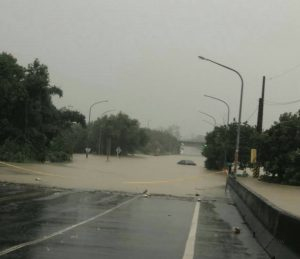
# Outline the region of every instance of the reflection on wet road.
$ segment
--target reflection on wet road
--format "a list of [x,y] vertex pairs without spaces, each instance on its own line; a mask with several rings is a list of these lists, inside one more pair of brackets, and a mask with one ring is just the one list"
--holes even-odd
[[[183,258],[189,234],[195,206],[197,202],[194,198],[184,198],[168,196],[153,196],[146,198],[139,194],[115,192],[87,191],[80,191],[1,183],[0,210],[0,258],[26,258],[30,259],[59,258]],[[267,258],[255,241],[239,216],[229,197],[225,195],[223,188],[217,188],[213,193],[201,197],[199,216],[197,221],[195,254],[194,258],[222,258],[226,257],[231,258]],[[237,224],[242,230],[240,235],[233,234],[231,228]]]

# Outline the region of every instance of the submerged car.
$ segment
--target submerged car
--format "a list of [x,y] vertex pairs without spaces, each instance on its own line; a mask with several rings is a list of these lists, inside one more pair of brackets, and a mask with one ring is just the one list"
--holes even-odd
[[190,160],[179,160],[181,161],[177,162],[177,164],[186,165],[191,165],[195,166],[196,164],[194,161]]

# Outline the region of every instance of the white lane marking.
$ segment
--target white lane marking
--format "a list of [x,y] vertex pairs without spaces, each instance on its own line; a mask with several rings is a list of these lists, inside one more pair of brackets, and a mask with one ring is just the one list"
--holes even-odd
[[141,196],[142,195],[138,195],[133,198],[126,201],[112,208],[94,216],[86,220],[80,222],[76,224],[70,226],[64,229],[58,231],[51,234],[38,239],[19,244],[11,247],[4,250],[0,251],[0,256],[7,254],[25,247],[37,244],[44,241],[54,237],[58,235],[60,235],[68,231],[85,224],[95,220],[96,219],[105,215],[125,205],[135,200]]
[[200,202],[197,202],[195,206],[194,212],[190,229],[189,235],[187,240],[183,257],[183,259],[193,259],[194,255],[195,246],[196,234],[197,229],[199,212],[200,208]]

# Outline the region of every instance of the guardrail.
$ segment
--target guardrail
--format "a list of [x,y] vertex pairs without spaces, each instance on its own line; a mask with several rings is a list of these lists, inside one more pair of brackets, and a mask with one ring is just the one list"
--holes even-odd
[[300,218],[293,215],[279,208],[264,198],[230,176],[228,179],[228,183],[230,187],[232,196],[239,210],[245,221],[253,232],[253,235],[258,241],[269,255],[272,259],[278,259],[282,258],[287,259],[293,259],[300,258]]

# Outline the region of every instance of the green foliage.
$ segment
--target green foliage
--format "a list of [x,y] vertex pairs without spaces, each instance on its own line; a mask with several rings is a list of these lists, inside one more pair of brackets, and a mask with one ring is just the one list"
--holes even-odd
[[[177,129],[174,133],[174,131],[170,131],[170,127],[166,130],[158,130],[146,129],[145,133],[148,137],[149,140],[147,144],[141,151],[146,154],[158,155],[171,154],[178,154],[180,151],[180,144],[177,138],[175,137],[180,135],[179,134]],[[172,129],[174,129],[173,126]],[[173,134],[177,135],[175,136]]]
[[79,124],[74,124],[71,129],[71,131],[68,131],[69,135],[69,137],[68,138],[71,143],[73,143],[73,152],[76,153],[84,153],[87,143],[87,128],[83,127]]
[[1,53],[0,56],[0,148],[0,159],[8,161],[23,161],[30,160],[45,161],[50,147],[50,143],[65,130],[71,127],[72,122],[77,122],[85,126],[84,116],[78,112],[65,110],[58,110],[53,104],[51,99],[52,95],[62,96],[62,90],[55,86],[50,85],[49,75],[47,67],[36,60],[26,68],[17,64],[17,60],[11,54]]
[[[242,166],[247,165],[250,159],[250,149],[255,147],[258,151],[258,163],[263,166],[266,174],[261,177],[262,180],[278,183],[283,183],[287,184],[300,185],[300,111],[294,114],[289,113],[285,113],[280,116],[279,121],[274,123],[271,128],[259,135],[254,128],[244,123],[241,127],[239,161]],[[221,169],[224,164],[224,158],[225,150],[229,162],[233,162],[235,147],[237,124],[232,122],[227,130],[226,126],[215,127],[214,130],[206,135],[206,145],[203,150],[203,155],[207,158],[204,165],[209,169]]]
[[[283,183],[296,184],[300,184],[299,178],[300,174],[300,156],[299,152],[300,142],[300,110],[294,114],[289,113],[285,113],[280,116],[279,121],[274,123],[271,128],[265,131],[263,140],[261,146],[261,160],[267,175],[264,179]],[[273,179],[268,178],[269,175]]]
[[99,153],[99,143],[100,145],[100,153],[106,153],[107,146],[110,139],[111,145],[112,154],[114,154],[117,147],[120,146],[122,150],[122,154],[134,153],[135,151],[139,149],[147,143],[147,137],[144,130],[145,129],[141,129],[137,120],[129,118],[129,116],[120,112],[119,114],[115,115],[106,116],[99,118],[88,127],[88,146],[91,147],[92,151]]
[[[206,140],[206,145],[204,146],[202,154],[206,157],[205,166],[209,169],[214,169],[218,170],[225,166],[226,162],[233,162],[236,142],[237,127],[237,123],[231,123],[228,127],[222,126],[215,127],[213,131],[208,133],[205,138]],[[241,167],[249,163],[250,159],[250,150],[257,145],[257,140],[258,136],[254,127],[251,126],[245,123],[240,126],[240,139],[239,160]],[[225,153],[227,158],[225,161]]]
[[31,145],[25,144],[24,146],[23,144],[21,145],[15,142],[10,140],[6,140],[0,147],[0,149],[1,159],[5,161],[21,162],[25,161],[30,160],[31,157],[34,157],[33,151]]

